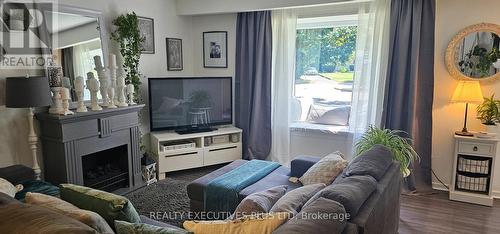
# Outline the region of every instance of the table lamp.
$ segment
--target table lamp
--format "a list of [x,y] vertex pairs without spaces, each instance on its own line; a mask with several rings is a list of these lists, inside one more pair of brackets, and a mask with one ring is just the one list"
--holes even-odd
[[455,134],[462,136],[473,136],[473,133],[468,132],[467,127],[467,123],[468,103],[479,103],[483,102],[483,97],[479,81],[460,80],[455,90],[451,100],[452,103],[465,103],[465,112],[464,123],[462,131],[456,131]]
[[29,128],[28,141],[33,159],[33,169],[35,173],[36,179],[40,179],[41,170],[38,163],[37,154],[37,146],[38,138],[34,130],[33,121],[34,114],[33,113],[33,108],[36,107],[49,106],[51,103],[51,99],[48,79],[45,77],[13,77],[9,78],[6,78],[6,108],[29,108],[28,118]]

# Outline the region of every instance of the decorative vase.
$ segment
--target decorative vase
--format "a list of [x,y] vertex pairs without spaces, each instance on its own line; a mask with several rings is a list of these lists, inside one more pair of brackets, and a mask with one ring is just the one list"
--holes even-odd
[[496,125],[486,125],[485,124],[487,133],[492,133],[496,134],[498,131],[498,126]]

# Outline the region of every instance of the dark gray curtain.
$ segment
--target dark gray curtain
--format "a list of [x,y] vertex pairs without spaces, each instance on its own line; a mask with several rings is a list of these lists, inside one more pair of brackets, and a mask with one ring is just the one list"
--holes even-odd
[[237,127],[243,129],[243,159],[265,159],[268,155],[271,149],[271,90],[272,42],[271,11],[261,11],[255,12],[238,13],[237,19],[235,85],[236,92],[235,97],[236,117],[235,122]]
[[434,83],[434,39],[435,17],[435,0],[393,0],[391,7],[390,34],[390,50],[384,106],[383,123],[386,128],[407,131],[414,141],[414,147],[421,158],[420,163],[414,163],[411,175],[405,179],[406,188],[411,191],[430,189],[431,183],[432,117],[432,110]]

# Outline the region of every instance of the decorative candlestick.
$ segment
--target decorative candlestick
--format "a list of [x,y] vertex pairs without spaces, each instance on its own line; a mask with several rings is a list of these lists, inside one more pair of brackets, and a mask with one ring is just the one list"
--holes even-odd
[[49,81],[49,85],[51,89],[52,95],[52,105],[49,109],[49,113],[54,114],[59,114],[63,112],[62,101],[61,97],[62,79],[62,67],[58,66],[50,65],[52,66],[47,67],[47,74]]
[[108,73],[110,77],[110,81],[111,81],[108,87],[108,90],[109,102],[108,108],[117,108],[117,105],[116,107],[115,102],[117,102],[115,97],[116,77],[116,68],[117,70],[116,61],[116,57],[114,54],[110,54],[109,57],[109,65],[108,69],[109,73]]
[[84,88],[85,90],[84,78],[80,76],[77,76],[75,80],[75,88],[76,96],[78,104],[76,112],[87,112],[87,109],[84,103]]
[[136,105],[136,103],[134,101],[134,97],[135,89],[133,84],[128,84],[127,87],[127,93],[129,98],[128,103],[130,105]]
[[68,88],[62,88],[61,91],[62,100],[63,112],[60,114],[65,115],[73,115],[74,113],[74,112],[69,110],[69,100],[71,100],[70,92]]
[[125,74],[125,73],[122,67],[119,70],[120,72],[117,77],[115,90],[116,90],[117,101],[116,105],[120,107],[124,107],[128,106],[127,102],[126,93]]
[[99,90],[99,81],[95,78],[93,73],[92,72],[88,72],[87,75],[87,89],[90,91],[91,95],[91,110],[94,111],[99,111],[103,109],[99,106],[97,99],[97,93]]
[[102,106],[107,107],[109,104],[109,98],[107,94],[108,86],[108,78],[106,74],[106,68],[102,65],[101,58],[100,56],[94,56],[95,69],[97,72],[99,80],[100,86],[100,91],[102,98],[103,101]]

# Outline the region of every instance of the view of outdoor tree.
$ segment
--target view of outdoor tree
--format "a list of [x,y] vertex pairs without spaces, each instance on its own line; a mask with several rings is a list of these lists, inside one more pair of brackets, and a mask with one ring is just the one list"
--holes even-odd
[[[357,26],[341,26],[343,27],[325,28],[303,29],[297,30],[296,51],[296,79],[299,79],[305,73],[316,71],[328,78],[336,80],[336,77],[328,77],[337,72],[337,76],[347,81],[352,79],[352,72],[354,68],[354,63],[356,40]],[[342,75],[342,73],[349,73],[349,75]]]

